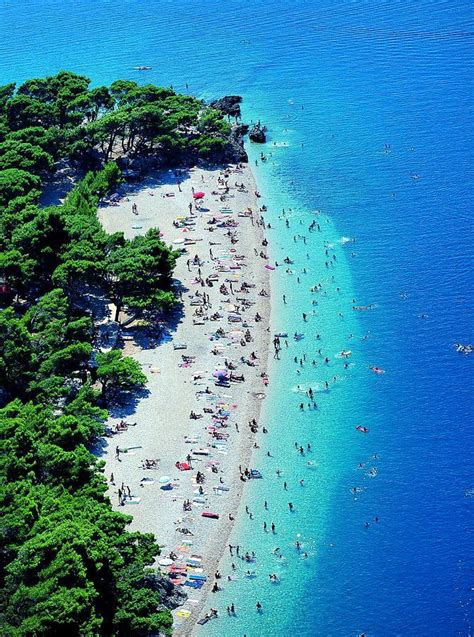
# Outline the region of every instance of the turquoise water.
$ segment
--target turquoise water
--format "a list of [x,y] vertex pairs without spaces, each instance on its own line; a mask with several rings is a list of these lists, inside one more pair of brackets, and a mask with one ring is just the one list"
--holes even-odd
[[[271,363],[272,381],[262,420],[269,428],[254,461],[265,477],[250,486],[246,503],[255,519],[242,518],[232,541],[257,552],[256,579],[241,577],[246,568],[239,563],[238,579],[211,600],[222,618],[203,627],[201,635],[380,635],[468,635],[472,633],[473,488],[471,414],[472,358],[456,354],[453,342],[473,342],[472,217],[472,3],[436,0],[376,2],[254,0],[250,8],[243,0],[163,1],[24,0],[1,4],[0,81],[6,82],[68,69],[89,75],[95,85],[121,77],[166,84],[208,98],[228,93],[243,94],[247,118],[261,118],[270,128],[267,163],[256,167],[260,188],[269,207],[271,258],[280,261],[287,254],[295,260],[293,275],[280,268],[272,274],[275,294],[274,330],[305,332],[305,339],[283,350],[282,359]],[[298,383],[318,388],[335,375],[328,392],[315,392],[319,410],[299,412]],[[325,241],[336,256],[335,266],[326,270]],[[300,457],[293,442],[312,444],[312,452]],[[136,64],[152,64],[153,71],[139,75],[130,69]],[[375,304],[373,311],[353,312],[352,297],[361,305]],[[293,356],[309,358],[298,377]],[[263,521],[276,523],[277,535],[263,533]],[[349,369],[335,354],[351,349]],[[238,616],[228,619],[224,608],[234,601]],[[320,281],[326,294],[311,295],[309,288]],[[313,218],[319,222],[322,232],[307,233]],[[319,346],[331,361],[327,367],[317,355]],[[354,429],[359,422],[371,430],[365,436]],[[372,374],[368,365],[383,367],[385,375]],[[271,572],[280,574],[279,585],[267,581]],[[293,241],[294,234],[306,234],[307,244]],[[280,560],[270,552],[278,546],[286,559]],[[278,217],[284,207],[291,227]],[[356,243],[341,243],[341,237],[356,237]],[[257,599],[264,605],[260,615],[254,610]],[[253,163],[261,150],[252,149]],[[303,542],[300,554],[293,544]]]

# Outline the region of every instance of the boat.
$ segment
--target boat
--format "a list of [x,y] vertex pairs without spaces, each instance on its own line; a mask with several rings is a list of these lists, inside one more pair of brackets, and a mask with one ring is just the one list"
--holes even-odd
[[363,433],[368,433],[369,431],[369,429],[367,427],[359,425],[358,425],[354,428],[359,431]]
[[205,511],[201,514],[202,517],[214,519],[219,519],[219,514],[211,512]]
[[294,340],[298,341],[303,339],[304,338],[304,334],[302,333],[295,333],[294,336]]
[[284,332],[279,332],[281,333],[275,333],[274,336],[276,338],[288,338],[288,333]]
[[255,469],[251,469],[248,477],[250,478],[248,479],[260,479],[262,478],[262,474],[257,470]]
[[141,71],[152,70],[153,67],[152,66],[144,65],[139,65],[133,67],[134,70]]
[[374,372],[374,373],[379,374],[384,374],[385,372],[384,370],[378,367],[372,366],[371,366],[368,368]]

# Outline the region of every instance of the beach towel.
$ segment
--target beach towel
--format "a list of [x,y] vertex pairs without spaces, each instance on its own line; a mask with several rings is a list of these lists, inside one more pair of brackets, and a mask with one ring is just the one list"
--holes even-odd
[[184,585],[189,587],[197,589],[201,588],[204,584],[205,582],[201,580],[188,580],[184,582]]

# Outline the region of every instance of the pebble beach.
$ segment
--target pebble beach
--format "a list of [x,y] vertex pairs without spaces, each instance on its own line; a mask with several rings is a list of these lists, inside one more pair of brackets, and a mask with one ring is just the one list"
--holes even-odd
[[186,603],[175,612],[178,625],[174,634],[188,634],[201,613],[234,523],[243,491],[251,478],[251,458],[259,415],[268,384],[267,365],[269,346],[270,283],[262,204],[249,166],[220,169],[195,168],[183,173],[174,171],[158,172],[126,190],[98,211],[102,225],[109,233],[121,231],[129,239],[158,226],[165,242],[182,251],[174,274],[182,303],[172,320],[163,322],[154,337],[139,323],[132,323],[122,331],[125,353],[139,360],[148,379],[146,394],[131,406],[112,412],[108,425],[109,434],[105,456],[110,498],[115,508],[133,516],[131,530],[154,533],[163,548],[157,562],[188,595]]

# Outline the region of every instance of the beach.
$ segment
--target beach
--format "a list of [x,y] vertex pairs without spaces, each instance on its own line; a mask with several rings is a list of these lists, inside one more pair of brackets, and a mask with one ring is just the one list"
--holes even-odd
[[[260,198],[249,166],[226,168],[193,168],[186,172],[160,171],[125,189],[98,213],[102,224],[109,233],[121,231],[129,239],[158,226],[166,243],[183,251],[174,273],[182,304],[169,321],[163,321],[156,335],[138,322],[123,328],[124,352],[140,362],[148,379],[147,392],[129,407],[111,409],[105,458],[110,498],[115,508],[133,516],[130,529],[153,533],[163,549],[157,563],[177,584],[192,583],[183,587],[189,598],[175,613],[177,635],[189,634],[203,607],[238,512],[242,494],[250,479],[252,449],[268,381],[266,374],[269,346],[270,282]],[[113,332],[111,320],[107,318],[107,332]],[[214,517],[203,517],[201,513],[212,513]]]

